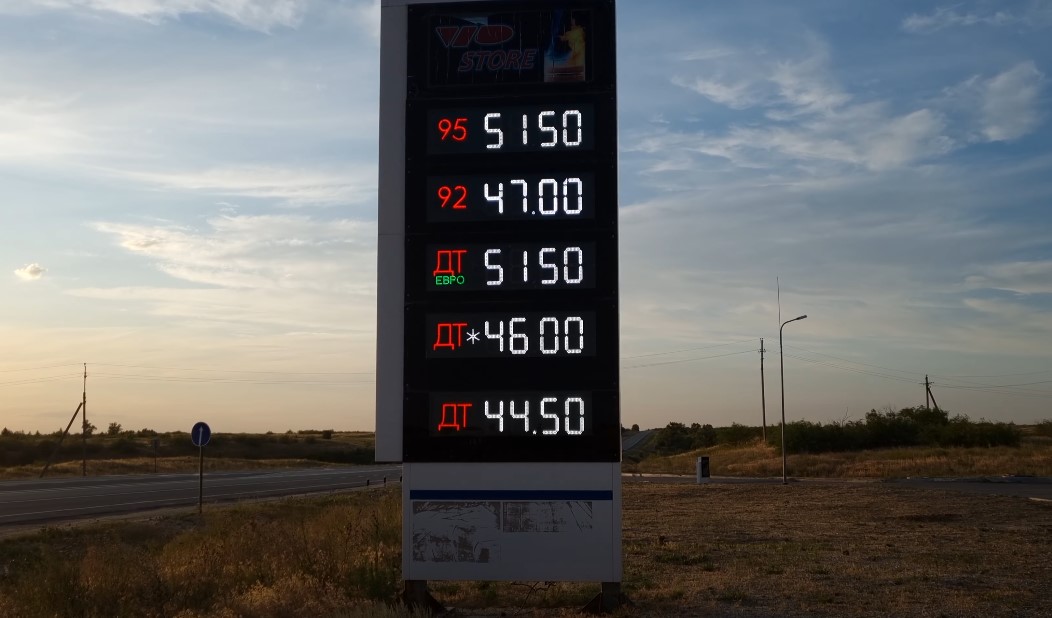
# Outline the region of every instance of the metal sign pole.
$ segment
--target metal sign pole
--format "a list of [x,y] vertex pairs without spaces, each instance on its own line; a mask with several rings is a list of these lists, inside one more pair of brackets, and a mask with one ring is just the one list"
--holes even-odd
[[211,431],[208,425],[203,422],[197,422],[191,430],[191,440],[193,444],[199,447],[199,515],[203,514],[203,447],[208,444],[211,435]]
[[203,514],[203,446],[199,446],[199,515]]

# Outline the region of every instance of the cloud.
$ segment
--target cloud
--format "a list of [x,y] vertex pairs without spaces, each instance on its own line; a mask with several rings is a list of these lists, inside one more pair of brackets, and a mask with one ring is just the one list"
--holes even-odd
[[47,270],[36,263],[31,263],[13,271],[18,278],[24,281],[31,281],[38,280],[43,276],[46,271]]
[[368,332],[374,322],[376,255],[376,223],[344,219],[325,220],[299,215],[213,216],[202,229],[182,225],[97,222],[90,227],[115,239],[118,245],[169,277],[167,284],[155,282],[142,286],[86,287],[68,291],[71,295],[122,304],[137,312],[162,317],[195,328],[233,329],[240,332],[311,331]]
[[[783,119],[803,114],[827,112],[847,103],[852,98],[837,85],[830,75],[830,53],[827,45],[815,35],[808,33],[799,44],[806,52],[794,58],[771,61],[770,54],[761,52],[748,53],[744,51],[736,53],[724,48],[708,54],[689,53],[683,61],[703,61],[698,69],[701,74],[689,78],[681,75],[672,78],[672,83],[732,109],[742,109],[762,105],[773,110],[772,115]],[[736,76],[732,81],[725,74],[732,74]]]
[[690,160],[689,152],[725,159],[740,168],[775,169],[786,166],[807,167],[815,172],[814,164],[833,166],[842,171],[844,167],[883,170],[898,168],[949,152],[959,146],[958,142],[947,135],[947,121],[940,112],[925,108],[898,115],[890,113],[885,104],[876,103],[847,106],[839,110],[831,110],[821,116],[759,126],[732,126],[723,134],[653,130],[626,149],[654,154],[645,170],[652,172],[688,169],[698,163]]
[[811,37],[810,47],[813,53],[801,60],[780,62],[775,66],[770,79],[777,87],[782,100],[795,110],[808,113],[827,112],[845,104],[852,98],[840,88],[831,77],[829,69],[830,55],[827,47],[815,37]]
[[372,163],[348,169],[301,169],[272,166],[221,167],[197,171],[147,172],[116,171],[112,173],[129,179],[170,189],[199,191],[215,195],[249,197],[276,200],[288,206],[329,206],[370,203],[375,200],[376,167]]
[[873,133],[865,144],[865,157],[868,167],[876,170],[900,167],[922,158],[946,153],[953,149],[953,141],[944,135],[945,123],[941,115],[928,109],[922,109],[902,116],[891,119],[882,127]]
[[1052,259],[1042,261],[1022,261],[994,265],[981,268],[978,274],[967,277],[966,286],[971,289],[996,289],[1025,295],[1044,294],[1052,294]]
[[201,14],[211,14],[220,16],[244,28],[266,33],[279,27],[294,28],[298,26],[303,16],[305,4],[302,0],[91,0],[32,0],[31,4],[45,9],[60,10],[87,10],[116,14],[146,21],[155,24],[170,19],[178,19],[184,15]]
[[690,90],[719,104],[735,109],[743,109],[758,104],[762,99],[752,83],[745,81],[734,83],[724,83],[714,79],[708,79],[700,77],[691,78],[675,77],[671,80],[673,84]]
[[983,126],[982,132],[989,141],[1005,141],[1018,138],[1028,133],[1039,124],[1038,101],[1044,76],[1031,61],[1021,63],[989,80],[985,85],[982,104]]
[[1022,137],[1037,128],[1041,122],[1041,94],[1046,80],[1033,61],[1023,61],[989,78],[977,74],[953,86],[945,88],[936,104],[959,118],[964,139],[970,142],[1010,141]]
[[1052,12],[1047,4],[1035,2],[1017,13],[1000,10],[983,12],[979,11],[971,12],[960,11],[958,7],[940,7],[928,14],[913,14],[905,18],[901,25],[903,30],[914,33],[933,33],[950,27],[993,26],[1003,26],[1020,25],[1034,27],[1041,27],[1052,23]]
[[114,236],[122,248],[155,262],[161,271],[184,282],[235,289],[266,289],[363,290],[372,284],[372,277],[350,276],[346,270],[361,262],[374,262],[375,224],[346,219],[324,221],[302,216],[282,215],[240,216],[217,216],[208,220],[208,227],[202,230],[173,225],[150,225],[104,222],[93,223],[94,230]]
[[927,107],[897,111],[889,101],[856,101],[839,83],[832,68],[832,57],[827,43],[814,34],[807,34],[801,44],[806,52],[801,56],[772,62],[765,53],[746,61],[747,53],[736,54],[736,75],[757,74],[760,78],[729,81],[704,76],[672,78],[672,83],[733,109],[760,107],[769,122],[732,125],[721,135],[714,132],[677,132],[669,128],[650,132],[637,147],[643,152],[658,153],[660,158],[645,168],[649,171],[684,169],[692,163],[680,154],[683,150],[726,159],[739,167],[767,169],[788,165],[809,166],[816,162],[878,170],[897,168],[949,152],[959,146],[959,141],[948,134],[951,128],[946,117],[940,110]]
[[22,95],[5,97],[0,91],[0,162],[8,161],[17,163],[33,160],[50,158],[84,152],[88,145],[86,136],[80,128],[76,114],[71,111],[74,107],[76,97],[59,98],[50,96],[35,97]]
[[[673,77],[672,83],[733,109],[759,108],[769,122],[761,123],[752,118],[746,122],[731,124],[722,133],[709,128],[703,131],[678,130],[668,124],[650,129],[635,145],[626,131],[626,150],[655,154],[642,169],[650,173],[686,169],[697,162],[684,152],[722,158],[740,168],[773,169],[795,166],[811,173],[842,171],[844,167],[859,167],[876,171],[893,169],[939,158],[975,142],[1010,141],[1031,133],[1041,122],[1041,96],[1046,78],[1033,61],[1021,62],[987,79],[977,76],[943,90],[942,97],[913,103],[912,110],[891,99],[857,100],[836,81],[826,43],[810,35],[807,55],[766,66],[759,60],[752,70],[763,78],[730,82],[704,77]],[[833,168],[824,170],[814,167],[815,162]]]

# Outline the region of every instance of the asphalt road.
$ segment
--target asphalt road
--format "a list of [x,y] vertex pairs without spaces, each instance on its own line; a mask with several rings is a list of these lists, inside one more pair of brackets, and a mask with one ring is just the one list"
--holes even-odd
[[654,431],[655,430],[642,430],[633,435],[622,438],[622,451],[625,452],[630,451],[645,442]]
[[[115,515],[161,508],[192,506],[198,503],[199,479],[198,474],[164,474],[152,475],[86,477],[6,481],[0,482],[0,528],[66,520]],[[206,473],[204,479],[204,503],[208,503],[278,497],[323,492],[342,491],[372,485],[399,481],[402,467],[393,465],[298,470]]]

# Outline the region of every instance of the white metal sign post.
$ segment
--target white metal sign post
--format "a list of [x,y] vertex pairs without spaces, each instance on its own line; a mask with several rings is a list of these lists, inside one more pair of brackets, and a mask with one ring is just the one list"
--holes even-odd
[[211,430],[208,424],[202,421],[198,421],[191,429],[191,440],[194,445],[199,447],[199,514],[203,513],[203,448],[209,443],[211,435]]
[[426,580],[603,581],[600,610],[617,604],[622,571],[618,335],[616,79],[613,0],[435,2],[428,0],[382,0],[376,460],[403,462],[403,573],[409,593],[426,598]]

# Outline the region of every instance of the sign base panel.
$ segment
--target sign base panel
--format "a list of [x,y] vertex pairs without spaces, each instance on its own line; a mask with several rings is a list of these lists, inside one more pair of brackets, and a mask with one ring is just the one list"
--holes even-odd
[[406,580],[567,581],[620,582],[622,577],[621,536],[621,488],[620,463],[498,463],[481,465],[476,463],[406,463],[403,467],[403,576]]

